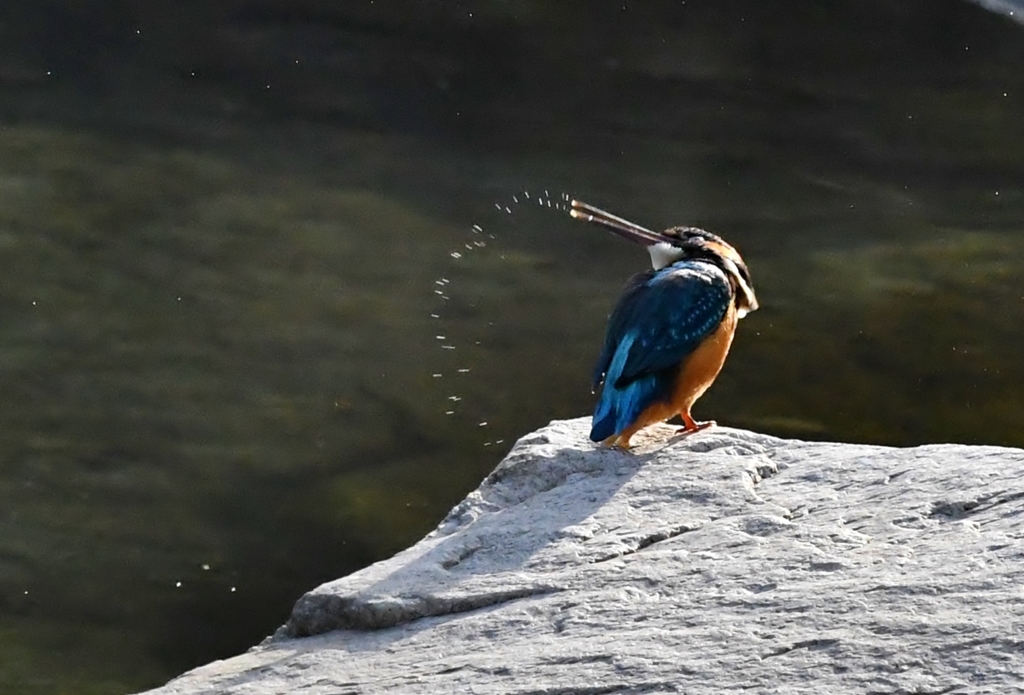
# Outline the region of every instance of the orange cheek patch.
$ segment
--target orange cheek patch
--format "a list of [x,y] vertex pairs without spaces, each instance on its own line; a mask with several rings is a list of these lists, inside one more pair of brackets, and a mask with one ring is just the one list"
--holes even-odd
[[717,253],[723,257],[732,261],[738,265],[744,263],[736,250],[727,244],[723,244],[718,242],[711,241],[706,243],[706,247]]

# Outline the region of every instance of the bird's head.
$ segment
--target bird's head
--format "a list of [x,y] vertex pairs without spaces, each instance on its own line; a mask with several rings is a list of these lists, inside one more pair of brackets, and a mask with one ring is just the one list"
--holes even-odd
[[645,246],[649,252],[654,269],[658,270],[681,260],[706,260],[720,267],[727,275],[735,288],[737,311],[741,318],[758,307],[749,270],[737,250],[718,235],[695,227],[674,227],[659,233],[636,224],[579,201],[572,200],[571,217],[598,224],[631,241]]

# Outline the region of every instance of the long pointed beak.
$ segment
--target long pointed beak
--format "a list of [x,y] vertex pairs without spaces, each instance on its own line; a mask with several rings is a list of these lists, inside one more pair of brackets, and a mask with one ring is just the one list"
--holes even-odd
[[570,214],[574,218],[600,225],[626,239],[645,246],[651,246],[668,240],[663,235],[590,205],[577,200],[572,200]]

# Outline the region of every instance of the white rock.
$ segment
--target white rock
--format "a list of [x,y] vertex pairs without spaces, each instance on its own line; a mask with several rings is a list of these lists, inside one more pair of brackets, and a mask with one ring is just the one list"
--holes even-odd
[[669,426],[650,428],[632,453],[597,449],[586,439],[588,420],[557,422],[520,440],[500,466],[425,539],[394,557],[304,595],[277,636],[243,655],[196,669],[151,694],[553,693],[1006,693],[1024,688],[1024,450],[939,444],[906,449],[786,440],[719,427],[680,439]]

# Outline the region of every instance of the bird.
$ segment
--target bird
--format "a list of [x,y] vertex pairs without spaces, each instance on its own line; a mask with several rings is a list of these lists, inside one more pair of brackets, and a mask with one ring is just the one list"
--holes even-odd
[[680,415],[685,426],[678,432],[690,434],[715,425],[715,421],[695,422],[690,409],[718,376],[732,343],[738,319],[759,308],[750,273],[739,252],[719,235],[695,227],[679,226],[656,232],[580,201],[572,199],[570,213],[573,218],[594,223],[647,248],[653,268],[632,277],[609,317],[604,344],[593,373],[593,389],[602,388],[593,416],[590,439],[610,448],[631,449],[631,438],[644,427]]

